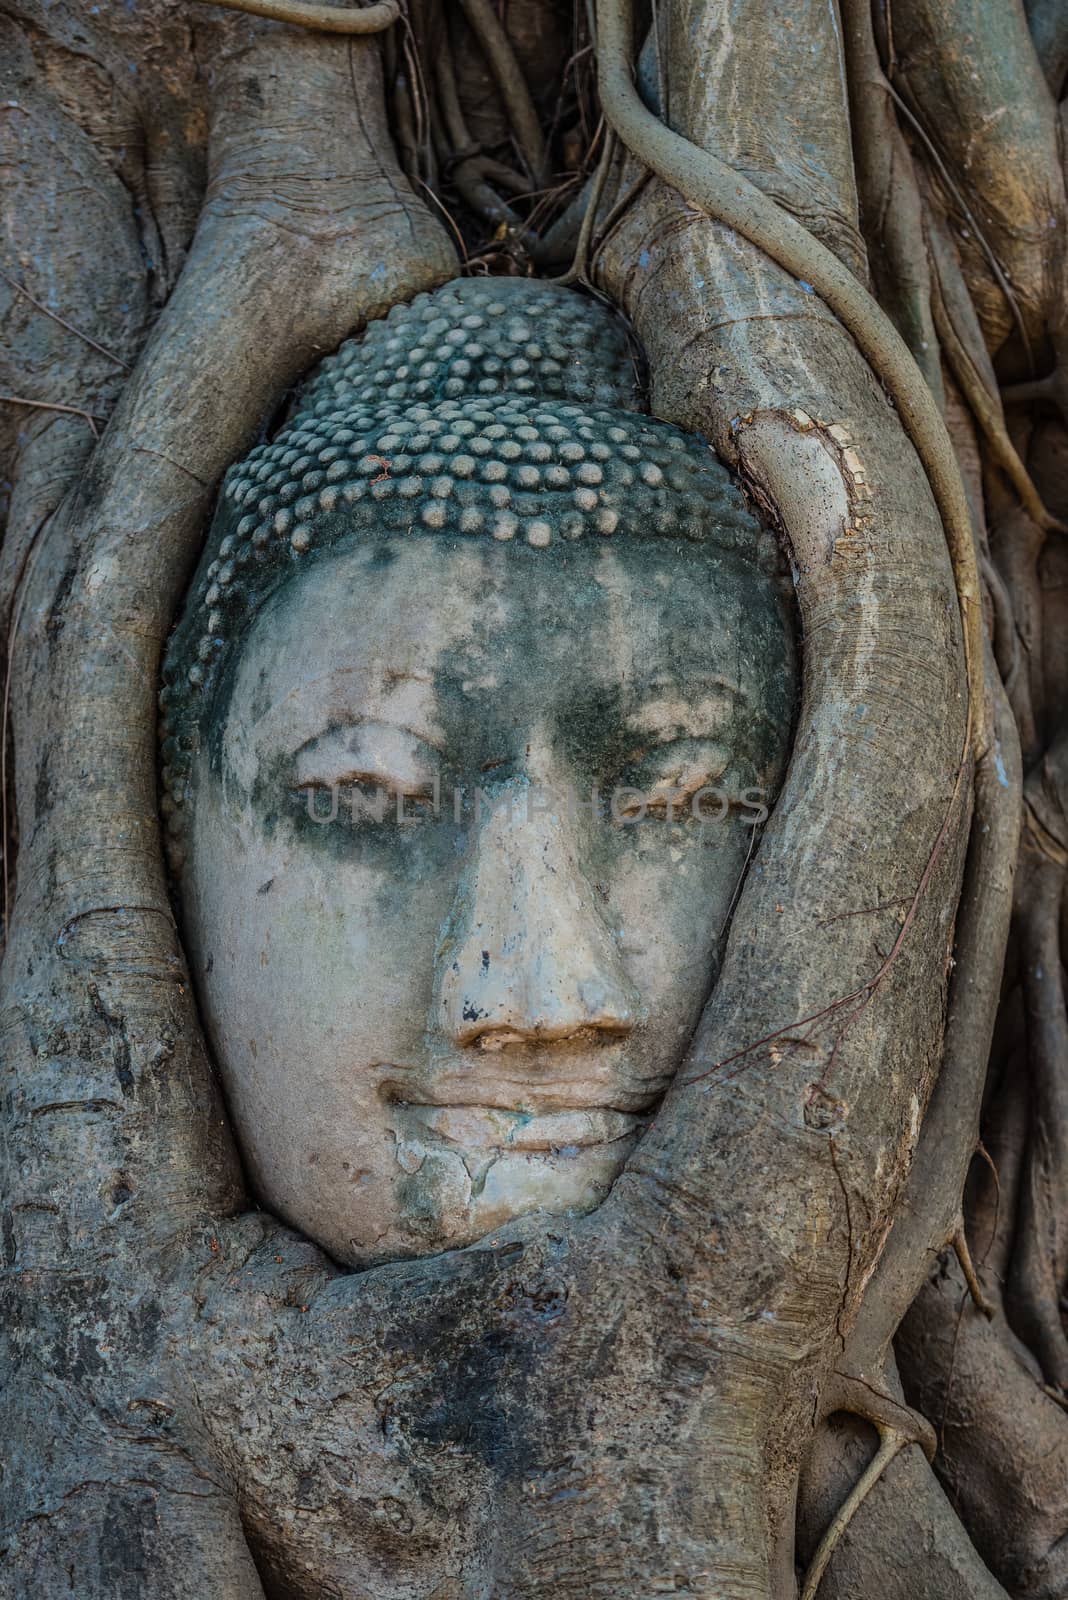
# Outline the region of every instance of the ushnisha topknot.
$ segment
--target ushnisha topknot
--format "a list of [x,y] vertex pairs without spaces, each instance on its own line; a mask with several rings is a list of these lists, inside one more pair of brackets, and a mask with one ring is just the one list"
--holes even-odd
[[200,732],[231,644],[306,557],[352,538],[449,533],[545,546],[582,537],[659,536],[710,542],[770,574],[778,563],[774,539],[757,521],[706,441],[644,414],[633,352],[622,320],[598,301],[537,280],[463,279],[400,306],[323,361],[301,390],[291,414],[276,436],[229,469],[183,616],[166,649],[161,707],[163,808],[172,870],[181,871],[188,778]]
[[603,304],[568,289],[534,280],[469,278],[455,280],[406,304],[399,305],[321,363],[300,394],[299,413],[321,418],[357,403],[362,405],[429,403],[463,397],[513,395],[638,411],[643,410],[636,357],[622,319]]

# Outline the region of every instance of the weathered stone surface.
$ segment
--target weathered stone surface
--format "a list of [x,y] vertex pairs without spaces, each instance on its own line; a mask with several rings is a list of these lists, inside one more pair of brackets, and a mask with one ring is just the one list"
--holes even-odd
[[671,1081],[714,982],[732,904],[786,758],[795,673],[774,545],[704,441],[639,413],[624,324],[597,302],[546,284],[464,281],[420,297],[324,362],[280,433],[231,471],[166,673],[164,777],[173,864],[181,867],[185,933],[205,1019],[249,1172],[263,1202],[343,1262],[360,1266],[468,1245],[527,1213],[586,1213],[604,1200]]

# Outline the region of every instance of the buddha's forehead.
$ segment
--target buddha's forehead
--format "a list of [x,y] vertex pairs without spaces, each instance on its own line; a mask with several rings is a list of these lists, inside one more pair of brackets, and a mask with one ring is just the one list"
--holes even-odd
[[322,728],[351,719],[380,719],[412,729],[432,744],[452,743],[465,718],[476,717],[519,727],[579,700],[611,702],[618,717],[642,718],[650,731],[682,702],[714,722],[719,709],[737,705],[762,724],[781,714],[784,687],[784,625],[778,601],[768,582],[713,548],[637,538],[542,551],[495,541],[416,537],[385,539],[323,554],[278,592],[253,625],[240,651],[231,695],[225,741],[235,776],[277,747],[296,746]]

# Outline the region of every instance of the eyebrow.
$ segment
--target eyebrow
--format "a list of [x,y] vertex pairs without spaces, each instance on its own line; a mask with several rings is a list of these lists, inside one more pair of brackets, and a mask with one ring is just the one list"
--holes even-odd
[[[766,723],[772,727],[777,726],[775,719],[740,685],[720,674],[686,680],[685,684],[675,678],[662,674],[632,684],[631,706],[625,715],[626,726],[636,733],[656,734],[664,728],[650,721],[643,722],[643,713],[648,713],[658,701],[671,700],[678,705],[679,715],[674,726],[693,729],[695,720],[694,715],[703,700],[718,699],[726,709],[743,708],[752,720]],[[711,733],[693,733],[694,737],[713,738],[719,735]]]
[[748,697],[735,682],[719,674],[702,677],[686,677],[685,681],[662,672],[647,679],[632,679],[629,685],[627,721],[649,708],[653,703],[670,702],[692,712],[700,704],[732,705],[740,701],[747,701]]
[[349,713],[344,719],[330,721],[318,733],[310,735],[297,746],[293,754],[298,754],[308,746],[333,733],[352,728],[375,724],[405,733],[430,747],[443,756],[447,754],[444,743],[426,730],[391,718],[388,714],[378,715],[365,715],[358,713]]
[[[739,684],[721,673],[712,673],[703,675],[687,675],[686,688],[695,687],[700,690],[710,690],[724,691],[733,696],[745,699],[745,692]],[[644,679],[635,680],[638,686],[642,691],[666,690],[680,692],[682,686],[676,676],[668,672],[662,670]]]
[[249,728],[249,734],[257,740],[272,737],[274,724],[284,719],[286,711],[294,711],[303,725],[320,723],[319,731],[302,739],[293,752],[335,728],[376,722],[396,729],[420,740],[441,754],[445,753],[441,737],[429,728],[406,721],[399,721],[390,714],[390,702],[405,684],[434,684],[433,675],[403,670],[385,670],[380,688],[381,708],[374,712],[322,703],[322,696],[315,693],[322,685],[339,686],[344,680],[357,674],[359,669],[352,667],[334,667],[312,679],[303,680],[274,702]]
[[402,682],[412,682],[428,684],[432,684],[435,678],[429,673],[422,673],[397,669],[387,668],[384,672],[384,682],[389,687]]

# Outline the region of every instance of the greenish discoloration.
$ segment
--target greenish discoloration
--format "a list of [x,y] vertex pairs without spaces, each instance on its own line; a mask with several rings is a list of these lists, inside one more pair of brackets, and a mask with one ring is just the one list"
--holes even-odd
[[[222,779],[230,806],[251,811],[270,839],[280,827],[305,847],[345,863],[355,856],[389,866],[395,887],[419,884],[429,873],[454,872],[470,842],[476,812],[525,782],[526,731],[541,721],[579,806],[590,810],[596,796],[606,819],[613,791],[650,789],[660,776],[655,742],[628,727],[628,720],[652,693],[683,700],[710,687],[745,684],[746,692],[725,714],[716,738],[729,754],[721,786],[734,797],[753,786],[769,794],[780,774],[793,713],[794,678],[781,595],[762,573],[706,546],[663,548],[659,541],[628,541],[627,576],[637,593],[627,615],[632,631],[617,677],[594,674],[582,639],[605,637],[616,545],[555,546],[543,551],[515,544],[483,546],[477,591],[498,595],[501,609],[472,605],[470,635],[433,662],[437,719],[444,732],[436,804],[406,800],[398,823],[396,796],[371,784],[342,786],[316,796],[298,788],[290,751],[265,754],[249,789],[223,759],[236,673],[232,660],[204,720],[204,736],[212,776]],[[423,539],[421,557],[435,572],[434,582],[445,587],[467,541],[446,535]],[[363,552],[368,591],[404,546],[385,541]],[[680,723],[671,746],[678,759],[698,760],[706,753],[705,741],[686,737]],[[693,617],[707,610],[717,634],[704,640],[704,660],[695,662]],[[634,851],[645,846],[642,821],[609,832]],[[263,614],[265,626],[288,604],[289,584],[271,595]],[[262,677],[247,716],[255,724],[268,710]],[[292,584],[333,555],[325,550],[293,576]],[[546,566],[565,575],[566,590],[547,580]],[[477,685],[488,663],[493,663],[491,683]],[[336,720],[322,729],[323,739],[340,731]]]
[[[227,701],[232,665],[252,618],[315,554],[360,540],[419,534],[443,539],[490,535],[501,544],[523,543],[536,554],[585,539],[638,537],[713,544],[765,573],[775,568],[775,549],[704,442],[639,413],[634,366],[623,325],[606,308],[571,292],[535,282],[462,280],[395,312],[321,366],[281,433],[231,470],[183,619],[167,652],[163,696],[163,783],[172,866],[179,871],[184,857],[184,810],[193,755],[205,739],[216,771],[219,755],[214,700]],[[563,636],[581,624],[582,596],[576,596],[576,616],[558,621]]]
[[211,710],[210,737],[222,754],[217,771],[204,751],[197,765],[185,914],[192,947],[226,953],[199,985],[234,1117],[263,1197],[346,1261],[363,1263],[465,1243],[530,1210],[583,1211],[602,1202],[673,1073],[717,974],[722,937],[753,843],[750,791],[769,804],[786,760],[796,674],[787,612],[775,580],[712,543],[626,537],[537,547],[445,534],[349,542],[306,561],[259,613]]

